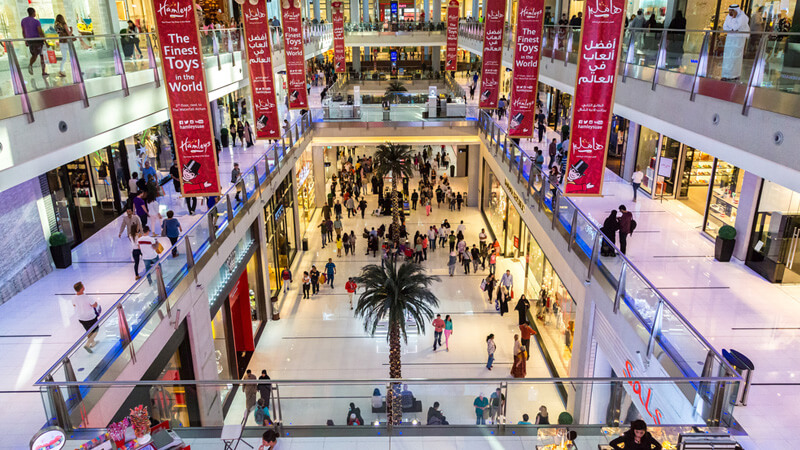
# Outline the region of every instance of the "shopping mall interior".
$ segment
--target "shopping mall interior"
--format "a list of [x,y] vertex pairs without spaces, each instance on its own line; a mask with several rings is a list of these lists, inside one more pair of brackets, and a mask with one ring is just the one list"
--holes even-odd
[[0,0],[0,348],[5,356],[0,375],[0,449],[390,449],[701,449],[794,450],[799,430],[800,259],[800,161],[791,151],[800,139],[800,48],[795,3],[759,0],[731,6],[719,1],[615,0],[599,6],[580,0],[399,0],[300,1],[177,0],[171,4],[138,0]]

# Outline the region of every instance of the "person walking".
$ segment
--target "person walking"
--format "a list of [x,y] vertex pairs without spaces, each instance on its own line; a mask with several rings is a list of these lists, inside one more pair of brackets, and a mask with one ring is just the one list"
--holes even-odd
[[488,235],[486,233],[484,228],[481,228],[481,232],[479,234],[479,248],[482,253],[486,247]]
[[446,315],[444,322],[444,327],[445,343],[446,351],[450,352],[449,351],[449,338],[453,333],[453,323],[450,315]]
[[73,35],[72,28],[68,26],[64,17],[62,14],[58,14],[55,19],[54,27],[59,37],[59,46],[62,57],[59,69],[59,77],[67,77],[64,71],[64,67],[68,59],[69,51],[69,37]]
[[437,314],[435,319],[433,320],[432,324],[434,328],[434,334],[433,351],[436,352],[437,348],[442,346],[441,339],[445,324],[441,317],[441,314]]
[[616,256],[616,253],[611,245],[616,244],[616,234],[619,228],[619,221],[617,217],[617,210],[612,210],[607,218],[604,220],[603,225],[600,229],[606,239],[603,240],[601,247],[601,256]]
[[411,195],[412,210],[416,210],[417,203],[419,198],[419,194],[417,193],[416,189],[414,189],[412,194]]
[[491,250],[490,248],[490,253],[488,258],[489,260],[489,273],[494,276],[496,269],[496,257],[497,259],[496,253],[493,248]]
[[311,269],[309,272],[309,276],[311,284],[312,291],[312,295],[319,293],[319,279],[320,273],[317,269],[315,265],[312,265]]
[[530,303],[527,299],[523,293],[518,301],[515,309],[518,313],[518,324],[521,325],[527,322],[527,314],[530,308]]
[[618,221],[619,227],[619,233],[620,251],[624,254],[626,254],[627,246],[627,239],[628,235],[632,234],[633,230],[635,227],[635,222],[633,219],[632,213],[628,211],[624,205],[620,205],[618,208],[621,214]]
[[514,344],[513,348],[514,362],[511,371],[511,375],[515,378],[524,378],[526,375],[526,356],[525,354],[527,349],[522,345],[519,339],[519,335],[515,333],[514,338]]
[[336,242],[337,256],[338,257],[342,257],[343,242],[340,234],[337,234]]
[[332,258],[328,258],[328,262],[325,266],[326,274],[326,282],[331,286],[329,287],[333,288],[334,276],[336,272],[336,265],[332,262]]
[[473,265],[473,273],[477,273],[479,264],[480,264],[480,252],[475,244],[473,244],[472,249],[469,251]]
[[148,283],[152,284],[151,274],[149,272],[150,268],[156,263],[159,257],[160,250],[163,251],[163,247],[156,237],[152,236],[150,229],[146,224],[142,228],[142,234],[137,241],[145,266],[145,271],[148,272],[147,277]]
[[134,208],[134,212],[138,217],[140,219],[140,223],[144,226],[148,225],[149,213],[146,200],[146,191],[140,191],[135,198],[134,196],[132,203]]
[[448,262],[449,276],[454,276],[455,269],[457,261],[457,252],[453,250],[451,250]]
[[45,44],[45,34],[42,29],[40,21],[36,19],[36,10],[30,6],[27,10],[27,16],[21,20],[21,26],[23,38],[27,39],[25,42],[29,49],[31,56],[28,67],[29,74],[33,76],[33,65],[38,57],[39,58],[42,70],[42,77],[47,77],[45,57],[42,51]]
[[[271,393],[271,383],[266,382],[257,384],[258,391],[261,398],[268,407],[270,399]],[[261,375],[257,378],[260,380],[270,380],[266,370],[261,370]]]
[[307,299],[310,298],[311,279],[308,271],[304,271],[303,274],[302,284],[303,292],[303,299]]
[[[471,259],[471,255],[469,251],[465,251],[461,254],[462,262],[462,263],[464,267],[464,274],[469,274],[470,272],[470,268],[472,260]],[[463,242],[465,241],[460,241]]]
[[[245,394],[246,402],[246,408],[248,412],[255,406],[257,398],[256,397],[258,385],[256,384],[243,384],[243,390]],[[256,380],[257,378],[250,369],[247,369],[243,380]]]
[[546,406],[541,405],[537,414],[535,418],[535,424],[540,425],[548,425],[550,424],[548,411]]
[[496,345],[494,341],[494,334],[489,334],[486,339],[487,344],[487,348],[488,358],[486,367],[488,370],[492,370],[494,360],[494,356],[496,349]]
[[490,395],[490,405],[489,416],[491,419],[493,424],[497,424],[497,420],[499,416],[503,416],[503,412],[505,404],[505,397],[500,388],[497,388],[495,392]]
[[167,218],[162,221],[162,235],[168,238],[171,244],[172,249],[171,253],[173,257],[178,257],[178,249],[175,245],[182,231],[182,228],[178,219],[174,217],[174,212],[170,209],[167,213]]
[[526,360],[530,359],[530,342],[531,336],[536,334],[535,330],[526,322],[519,325],[520,332],[521,336],[521,344],[527,349]]
[[554,137],[548,147],[548,154],[549,158],[548,163],[548,169],[555,165],[557,161],[556,162],[557,150],[557,145],[556,140]]
[[631,178],[633,193],[633,202],[637,202],[637,194],[643,180],[644,175],[641,170],[637,167],[635,172],[632,174]]
[[350,277],[346,283],[345,288],[349,295],[349,297],[350,309],[353,310],[353,299],[355,292],[357,288],[357,284],[356,283],[352,277]]
[[236,187],[235,201],[240,202],[240,190],[237,184],[241,177],[241,171],[239,167],[239,164],[235,162],[232,169],[231,174],[231,184],[235,185]]
[[365,210],[367,209],[368,205],[363,196],[359,202],[358,207],[360,210],[362,219],[364,219],[365,215]]
[[[76,294],[72,302],[77,312],[77,318],[85,330],[88,331],[96,324],[99,314],[100,308],[97,301],[85,295],[85,287],[81,281],[74,283],[73,288]],[[84,348],[87,352],[92,353],[96,343],[95,339],[99,328],[95,328],[88,336]]]
[[488,294],[488,301],[490,305],[493,301],[493,297],[494,289],[496,285],[496,279],[494,274],[490,273],[485,280],[485,290]]
[[138,217],[132,216],[137,220],[129,228],[129,233],[128,237],[131,245],[132,257],[134,261],[134,266],[135,280],[139,280],[141,278],[139,274],[139,265],[141,258],[142,254],[138,243],[138,239],[142,234],[142,228],[138,221]]

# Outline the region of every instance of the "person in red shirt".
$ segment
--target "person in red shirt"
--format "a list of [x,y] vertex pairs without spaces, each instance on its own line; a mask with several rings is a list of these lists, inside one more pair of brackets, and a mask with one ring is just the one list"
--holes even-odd
[[528,322],[518,325],[521,333],[521,342],[523,346],[527,349],[527,360],[529,360],[531,351],[530,342],[531,336],[536,334],[535,330],[530,326]]
[[445,323],[442,319],[440,314],[437,314],[436,318],[432,323],[435,330],[434,337],[433,351],[437,351],[437,343],[439,348],[442,346],[441,339],[444,327],[445,327]]
[[357,284],[356,283],[353,279],[354,278],[350,277],[345,285],[345,289],[349,294],[350,308],[352,311],[353,307],[353,300],[354,294],[357,288]]

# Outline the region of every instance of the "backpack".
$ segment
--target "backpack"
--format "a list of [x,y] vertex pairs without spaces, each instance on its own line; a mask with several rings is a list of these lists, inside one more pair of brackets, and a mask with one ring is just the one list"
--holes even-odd
[[637,227],[637,223],[636,221],[632,219],[630,225],[630,234],[632,234],[636,228]]

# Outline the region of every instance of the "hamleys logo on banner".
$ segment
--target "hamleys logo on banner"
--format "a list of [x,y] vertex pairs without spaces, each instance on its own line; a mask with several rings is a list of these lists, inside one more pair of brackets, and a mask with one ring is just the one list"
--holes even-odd
[[258,100],[256,103],[255,108],[258,110],[266,110],[271,109],[275,107],[275,104],[274,104],[268,100],[266,101],[262,100]]
[[541,15],[542,11],[540,9],[536,9],[527,7],[520,9],[521,18],[529,20],[538,20]]
[[505,12],[502,11],[498,12],[489,12],[486,17],[490,20],[502,20],[504,17],[504,13]]
[[611,15],[617,15],[622,13],[622,9],[614,5],[610,5],[603,2],[599,0],[596,0],[594,5],[590,4],[587,7],[588,12],[588,16],[593,16],[597,18],[607,18]]
[[300,18],[300,14],[299,10],[297,11],[286,11],[284,14],[286,20],[299,20]]
[[195,153],[204,153],[211,147],[211,142],[203,142],[199,139],[190,139],[186,138],[180,143],[179,147],[181,151],[194,154]]
[[512,105],[514,108],[525,109],[532,109],[534,104],[534,101],[527,101],[523,99],[516,98],[512,100]]
[[192,7],[193,7],[191,3],[185,6],[181,6],[178,2],[172,1],[164,1],[158,6],[157,10],[159,15],[164,16],[175,19],[180,18],[188,18],[188,14],[192,11]]

